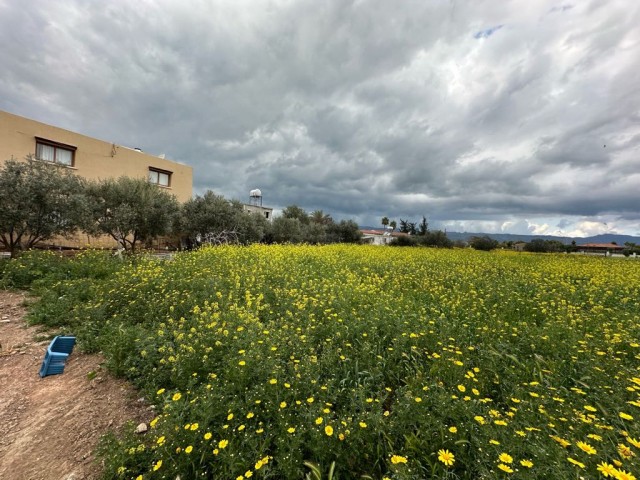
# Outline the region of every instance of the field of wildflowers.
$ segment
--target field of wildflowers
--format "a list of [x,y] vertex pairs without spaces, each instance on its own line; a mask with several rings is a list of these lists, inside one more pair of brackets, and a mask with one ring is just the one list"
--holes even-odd
[[[255,246],[214,248],[179,255],[169,262],[140,257],[120,262],[90,252],[33,284],[42,297],[31,317],[77,334],[84,349],[103,351],[111,370],[134,381],[158,409],[147,436],[109,437],[102,446],[107,478],[138,479],[279,479],[326,478],[333,466],[333,478],[413,479],[418,478],[480,479],[485,478],[540,479],[602,478],[631,479],[640,476],[640,264],[629,260],[559,255],[488,253],[465,250],[397,249],[354,246]],[[18,263],[5,269],[5,277],[20,276]]]

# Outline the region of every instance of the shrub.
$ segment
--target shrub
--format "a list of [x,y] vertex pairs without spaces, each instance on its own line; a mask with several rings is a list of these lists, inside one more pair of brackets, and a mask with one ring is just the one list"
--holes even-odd
[[560,242],[556,240],[533,239],[525,245],[524,250],[529,252],[546,253],[556,253],[565,251],[565,245]]
[[412,246],[418,246],[418,241],[414,237],[406,235],[402,235],[394,238],[388,245],[393,246],[403,247]]
[[27,289],[36,281],[60,272],[60,270],[65,268],[66,263],[61,255],[51,251],[31,250],[25,252],[18,257],[7,261],[3,261],[2,288],[10,288]]
[[418,243],[427,246],[443,248],[453,248],[453,243],[446,235],[446,233],[440,230],[435,231],[426,231],[426,233],[418,238]]
[[484,236],[480,237],[474,236],[469,240],[469,244],[474,250],[488,251],[492,250],[498,247],[498,242],[488,236]]

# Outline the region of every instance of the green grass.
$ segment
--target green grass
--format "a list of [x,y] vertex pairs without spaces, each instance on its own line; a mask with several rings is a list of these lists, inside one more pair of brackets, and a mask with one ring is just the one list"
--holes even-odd
[[[140,386],[159,413],[147,436],[107,437],[102,446],[107,478],[292,478],[332,474],[334,478],[506,478],[539,479],[598,478],[598,465],[619,463],[614,474],[623,479],[623,470],[638,475],[640,399],[640,262],[565,255],[541,255],[347,246],[254,246],[215,248],[178,256],[171,263],[140,257],[122,262],[96,253],[60,263],[47,257],[19,259],[4,271],[4,284],[31,285],[42,300],[32,308],[31,319],[78,335],[81,348],[105,353],[108,368]],[[30,273],[24,273],[19,262],[29,262]]]

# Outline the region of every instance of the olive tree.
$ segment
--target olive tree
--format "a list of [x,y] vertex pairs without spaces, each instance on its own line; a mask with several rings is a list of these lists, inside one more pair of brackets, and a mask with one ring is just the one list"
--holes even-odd
[[12,258],[21,250],[29,249],[42,242],[58,236],[67,236],[75,232],[83,222],[88,209],[85,193],[85,182],[62,166],[51,164],[29,157],[24,161],[9,160],[5,162],[0,171],[0,245],[11,252]]
[[184,204],[181,211],[179,232],[188,238],[192,244],[206,243],[209,238],[219,239],[218,243],[240,243],[245,244],[261,241],[268,227],[266,218],[258,213],[246,212],[242,203],[236,200],[229,201],[222,196],[216,194],[208,190],[203,196],[198,195]]
[[87,190],[92,214],[90,220],[85,226],[85,231],[91,235],[101,234],[111,236],[124,250],[134,252],[139,243],[143,243],[156,237],[171,233],[179,206],[174,196],[156,185],[151,184],[145,179],[121,177],[117,179],[109,179],[89,185]]
[[494,249],[498,247],[498,242],[486,235],[481,237],[476,236],[470,237],[469,244],[473,249],[485,251],[489,251]]

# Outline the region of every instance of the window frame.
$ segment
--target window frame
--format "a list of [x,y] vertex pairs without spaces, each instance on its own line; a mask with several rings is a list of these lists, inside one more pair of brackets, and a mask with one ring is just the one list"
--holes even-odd
[[[173,172],[168,170],[157,168],[158,167],[149,166],[147,175],[149,183],[164,188],[171,188],[172,176]],[[160,174],[164,174],[168,177],[166,186],[160,182]],[[158,174],[158,182],[153,182],[149,176],[152,172]]]
[[[71,168],[75,168],[75,154],[78,148],[75,146],[54,141],[44,138],[35,136],[36,143],[35,158],[40,161],[49,163],[64,167]],[[40,145],[51,147],[54,149],[54,157],[53,161],[45,159],[38,157],[38,146]],[[57,154],[58,150],[62,150],[67,151],[71,153],[71,164],[61,163],[61,162],[57,160],[58,155]]]

